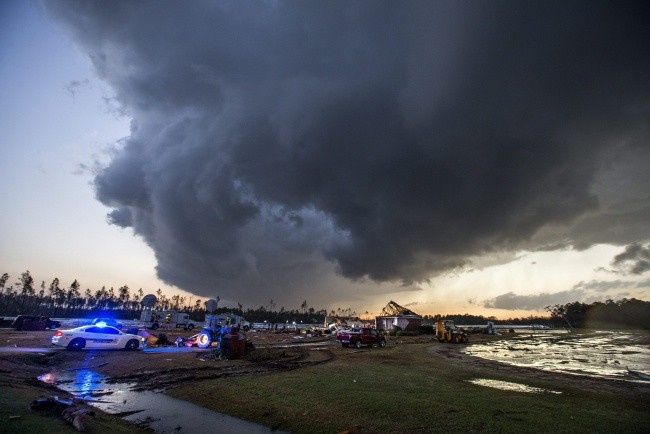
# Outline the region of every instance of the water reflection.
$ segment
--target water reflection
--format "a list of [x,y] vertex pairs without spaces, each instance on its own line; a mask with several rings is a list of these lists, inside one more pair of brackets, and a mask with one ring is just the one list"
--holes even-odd
[[103,388],[107,386],[103,383],[105,376],[91,370],[83,369],[72,371],[55,371],[46,373],[38,377],[39,380],[48,384],[55,385],[81,399],[89,399],[98,394],[103,392]]
[[[212,411],[181,400],[176,399],[163,394],[149,391],[131,391],[134,384],[122,383],[109,384],[103,375],[88,369],[81,369],[74,371],[57,371],[46,373],[38,377],[40,381],[55,385],[60,389],[68,392],[107,413],[123,415],[125,420],[147,426],[157,433],[185,432],[192,433],[200,432],[221,433],[262,433],[279,432],[263,426]],[[101,400],[93,399],[101,395]]]
[[560,394],[563,392],[549,390],[526,385],[525,384],[515,383],[497,380],[485,379],[476,379],[467,381],[473,384],[508,391],[531,393],[545,393]]
[[88,370],[81,370],[76,373],[74,380],[74,385],[77,389],[76,394],[85,397],[89,396],[100,387],[103,376],[95,372]]
[[54,385],[56,382],[56,377],[57,379],[56,373],[52,372],[41,375],[41,376],[38,377],[38,380],[43,382],[47,384]]
[[[629,332],[602,332],[555,335],[552,334],[524,336],[510,339],[474,344],[463,349],[466,354],[515,365],[532,367],[545,370],[566,372],[568,373],[622,379],[629,381],[645,381],[642,375],[650,373],[650,348],[648,335],[643,333]],[[638,375],[631,375],[632,371]]]

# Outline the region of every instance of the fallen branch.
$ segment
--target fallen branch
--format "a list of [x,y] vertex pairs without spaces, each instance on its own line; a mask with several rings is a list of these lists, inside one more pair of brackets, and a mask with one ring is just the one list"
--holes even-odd
[[87,414],[94,415],[92,411],[74,406],[71,406],[64,410],[62,414],[63,419],[67,422],[71,424],[76,430],[80,432],[85,432],[86,428],[84,420]]
[[94,412],[91,411],[84,408],[77,407],[72,400],[61,399],[57,396],[47,398],[43,398],[36,400],[31,403],[29,409],[37,411],[46,411],[53,415],[62,417],[65,421],[69,423],[78,431],[82,432],[86,430],[84,420],[86,415],[94,416]]

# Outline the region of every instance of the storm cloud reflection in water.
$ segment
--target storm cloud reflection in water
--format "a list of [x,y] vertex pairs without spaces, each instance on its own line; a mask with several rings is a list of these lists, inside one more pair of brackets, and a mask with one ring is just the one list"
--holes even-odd
[[[109,384],[105,376],[90,370],[83,369],[75,371],[60,371],[47,373],[39,376],[39,380],[56,386],[60,389],[70,393],[107,413],[125,415],[124,420],[144,425],[159,433],[184,432],[239,433],[271,433],[271,429],[263,426],[212,411],[181,400],[176,399],[160,393],[149,391],[138,391],[130,390],[135,384],[117,383]],[[282,432],[275,430],[276,434]]]
[[650,335],[641,332],[600,331],[588,333],[574,333],[558,335],[549,333],[512,338],[471,345],[463,350],[466,354],[513,365],[531,367],[545,370],[600,377],[622,379],[629,381],[648,381],[641,379],[639,373],[650,373]]

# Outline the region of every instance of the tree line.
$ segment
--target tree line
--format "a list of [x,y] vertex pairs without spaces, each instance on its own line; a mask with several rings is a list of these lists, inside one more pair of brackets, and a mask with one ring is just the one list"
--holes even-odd
[[[145,294],[142,288],[132,291],[126,284],[117,289],[104,287],[93,292],[89,289],[81,290],[81,285],[76,279],[65,288],[57,277],[47,286],[44,280],[37,287],[30,272],[26,270],[14,285],[7,286],[10,277],[6,272],[0,278],[0,314],[10,316],[25,314],[42,315],[57,318],[87,318],[109,316],[119,319],[130,319],[139,318],[143,309],[141,302]],[[576,328],[629,328],[650,329],[650,302],[633,299],[610,300],[588,304],[576,302],[548,307],[549,315],[500,320],[490,316],[464,314],[444,315],[443,319],[453,319],[457,325],[485,324],[489,321],[499,325],[509,324],[522,325],[538,324],[557,328],[569,325]],[[299,308],[287,309],[283,306],[279,307],[271,300],[266,306],[244,309],[239,302],[236,308],[222,307],[213,312],[217,314],[231,312],[244,317],[250,322],[289,323],[306,323],[315,324],[324,323],[326,316],[373,318],[369,313],[359,314],[351,308],[321,309],[310,307],[305,299]],[[202,322],[208,313],[203,299],[176,295],[168,297],[159,289],[155,292],[157,299],[154,310],[176,310],[188,313],[193,320]],[[434,321],[435,315],[424,315],[425,320]]]
[[[130,319],[139,318],[143,309],[141,302],[146,293],[141,288],[133,292],[126,284],[117,289],[104,287],[93,292],[88,288],[82,291],[80,283],[76,279],[66,288],[57,277],[47,286],[44,280],[37,286],[29,271],[25,271],[14,285],[8,285],[10,277],[7,272],[0,276],[0,315],[15,316],[22,314],[30,314],[47,316],[55,318],[87,318],[109,316],[118,319]],[[205,315],[211,313],[217,314],[231,312],[245,317],[248,321],[255,322],[290,323],[323,323],[327,310],[309,307],[307,301],[303,301],[300,309],[287,309],[283,306],[277,309],[272,299],[267,306],[261,306],[257,309],[244,309],[240,303],[236,308],[222,307],[213,312],[207,312],[204,299],[174,295],[168,298],[159,287],[155,293],[157,301],[153,307],[154,310],[175,310],[188,313],[193,320],[200,322],[204,321]],[[345,311],[338,308],[338,312]],[[345,312],[352,312],[350,308]]]
[[633,298],[629,299],[625,298],[617,301],[609,300],[602,302],[594,302],[589,304],[578,302],[573,302],[562,305],[549,306],[547,309],[550,315],[542,316],[534,316],[501,320],[491,316],[486,317],[479,315],[460,314],[443,316],[443,319],[453,319],[457,325],[480,325],[491,321],[496,325],[527,325],[536,324],[556,328],[577,328],[581,329],[610,328],[642,329],[650,330],[650,302],[639,300]]
[[619,301],[609,300],[589,304],[574,302],[563,305],[557,305],[549,309],[551,313],[551,319],[556,326],[563,323],[576,328],[630,328],[650,330],[650,302],[641,300],[625,298]]

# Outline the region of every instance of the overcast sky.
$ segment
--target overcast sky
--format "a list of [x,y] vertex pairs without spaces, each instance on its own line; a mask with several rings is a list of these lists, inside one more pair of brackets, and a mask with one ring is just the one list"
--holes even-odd
[[28,268],[38,282],[59,277],[66,286],[76,278],[90,290],[120,285],[205,299],[220,296],[226,305],[299,307],[304,299],[315,308],[347,308],[378,313],[391,299],[420,313],[480,313],[502,317],[541,313],[546,305],[632,297],[650,300],[650,54],[649,9],[643,2],[259,1],[237,1],[173,2],[3,2],[0,8],[0,155],[3,169],[0,266],[15,279]]

